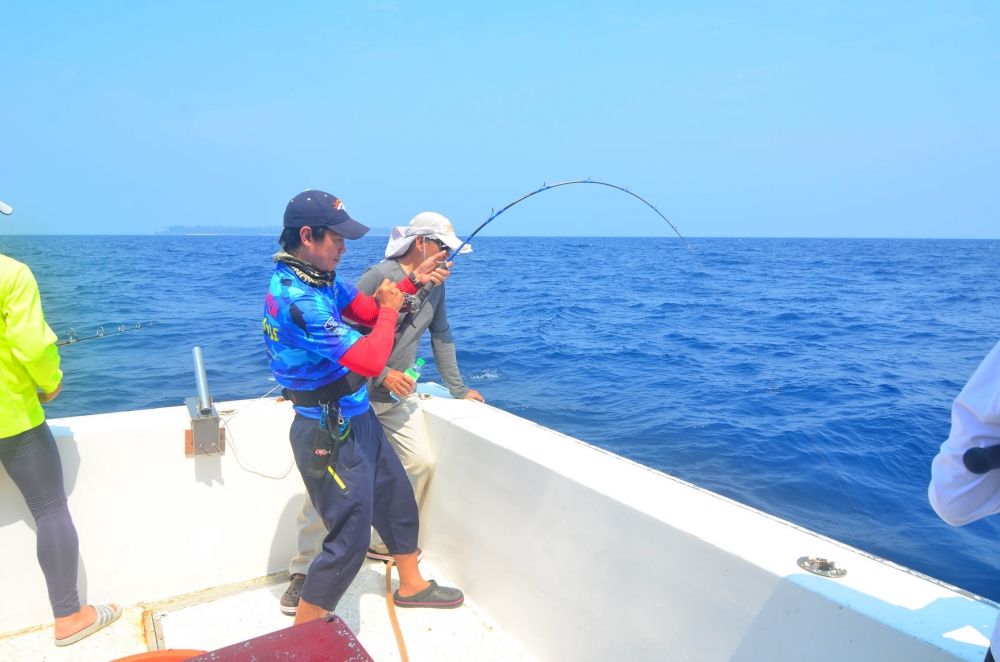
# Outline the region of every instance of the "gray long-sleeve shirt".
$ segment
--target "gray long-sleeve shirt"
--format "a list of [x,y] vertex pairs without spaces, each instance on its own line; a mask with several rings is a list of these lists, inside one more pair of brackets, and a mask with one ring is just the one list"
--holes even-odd
[[[455,348],[446,312],[445,299],[445,285],[433,288],[417,314],[405,323],[401,333],[398,337],[385,368],[379,376],[372,379],[369,384],[369,399],[378,402],[393,402],[389,390],[381,385],[389,369],[403,371],[415,361],[420,338],[427,328],[431,333],[431,345],[437,369],[452,396],[463,399],[469,390],[463,381],[458,367]],[[366,270],[355,284],[362,293],[372,295],[385,278],[398,284],[406,275],[396,260],[386,259]]]

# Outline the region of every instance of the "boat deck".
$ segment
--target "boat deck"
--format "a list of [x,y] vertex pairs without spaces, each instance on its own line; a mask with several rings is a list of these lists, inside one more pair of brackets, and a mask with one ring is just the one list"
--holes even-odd
[[[127,606],[120,620],[83,641],[65,648],[54,647],[52,626],[31,629],[0,638],[0,660],[103,662],[149,650],[168,649],[213,650],[291,626],[293,619],[279,612],[279,600],[287,585],[286,575],[275,575],[251,582],[213,589],[152,604]],[[514,640],[486,618],[467,597],[466,605],[454,610],[418,609],[397,609],[396,613],[410,659],[414,661],[480,660],[484,662],[533,659]],[[367,560],[338,607],[337,613],[353,631],[369,654],[376,660],[400,659],[388,614],[384,592],[385,564]],[[447,579],[436,573],[428,560],[420,563],[423,574],[447,584]]]

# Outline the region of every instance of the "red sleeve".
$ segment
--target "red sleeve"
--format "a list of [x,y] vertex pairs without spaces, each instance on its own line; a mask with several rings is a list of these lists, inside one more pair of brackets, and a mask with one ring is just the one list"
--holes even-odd
[[378,308],[378,315],[371,332],[358,340],[340,357],[339,362],[350,370],[367,377],[378,376],[384,368],[392,350],[398,313],[395,309],[388,307]]
[[[349,305],[342,309],[342,314],[363,325],[370,327],[374,324],[379,312],[379,307],[374,298],[359,291]],[[418,290],[408,278],[404,277],[397,285],[402,292],[409,294],[416,294]]]
[[341,310],[342,314],[363,325],[370,327],[374,325],[379,313],[379,307],[374,298],[359,291],[355,297],[348,305]]

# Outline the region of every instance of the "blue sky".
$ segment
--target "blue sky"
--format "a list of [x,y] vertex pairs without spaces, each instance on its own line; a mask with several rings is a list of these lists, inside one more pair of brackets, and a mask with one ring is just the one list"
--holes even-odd
[[[149,233],[179,225],[278,226],[286,200],[304,188],[321,188],[340,196],[353,216],[375,227],[403,223],[417,211],[432,209],[450,215],[462,235],[511,200],[543,183],[586,176],[623,185],[651,200],[687,236],[918,237],[1000,238],[1000,5],[984,0],[945,2],[511,2],[507,3],[371,2],[94,2],[5,2],[0,7],[0,198],[16,208],[13,216],[0,218],[0,233]],[[609,188],[576,186],[545,192],[503,214],[486,232],[499,235],[669,235],[669,228],[640,203]]]

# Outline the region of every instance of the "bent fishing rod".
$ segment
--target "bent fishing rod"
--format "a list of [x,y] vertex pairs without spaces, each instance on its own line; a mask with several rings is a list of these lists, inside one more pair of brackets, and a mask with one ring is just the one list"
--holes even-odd
[[[559,187],[580,184],[586,184],[604,186],[623,192],[637,199],[649,208],[668,224],[681,240],[689,251],[693,253],[694,249],[673,223],[654,205],[641,196],[622,186],[607,182],[587,178],[562,181],[550,184],[545,183],[537,189],[529,192],[516,199],[494,212],[467,237],[458,248],[443,260],[445,264],[454,260],[465,246],[483,229],[495,219],[512,207],[540,193]],[[412,315],[420,308],[434,286],[434,282],[427,282],[414,297],[415,301],[410,307],[407,316],[412,319]]]
[[588,184],[604,186],[623,192],[637,199],[651,209],[663,220],[669,225],[689,250],[693,252],[693,249],[686,239],[672,223],[651,203],[641,196],[624,187],[610,183],[588,178],[562,181],[551,184],[544,184],[539,188],[525,194],[503,207],[498,211],[492,213],[490,217],[474,230],[462,244],[447,257],[446,261],[453,261],[459,253],[471,240],[478,233],[497,217],[512,207],[542,192],[559,187],[578,184]]
[[71,326],[66,333],[66,339],[55,344],[59,347],[97,338],[101,338],[124,333],[135,330],[151,327],[159,323],[156,321],[148,321],[146,322],[137,322],[133,325],[128,325],[121,323],[115,331],[106,331],[103,325],[97,328],[94,334],[89,336],[79,337],[76,331]]

